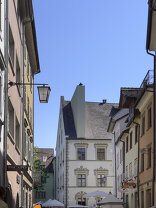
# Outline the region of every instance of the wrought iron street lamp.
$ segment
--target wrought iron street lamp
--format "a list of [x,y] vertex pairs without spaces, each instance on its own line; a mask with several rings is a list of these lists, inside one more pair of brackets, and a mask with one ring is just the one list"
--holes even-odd
[[40,103],[48,103],[48,101],[50,93],[51,90],[49,86],[46,86],[49,84],[45,84],[31,83],[25,83],[13,82],[11,81],[7,84],[11,87],[13,86],[17,85],[15,86],[30,85],[38,85],[38,91]]
[[47,103],[49,98],[50,92],[51,90],[49,86],[42,85],[44,86],[39,86],[38,89],[39,99],[41,103]]

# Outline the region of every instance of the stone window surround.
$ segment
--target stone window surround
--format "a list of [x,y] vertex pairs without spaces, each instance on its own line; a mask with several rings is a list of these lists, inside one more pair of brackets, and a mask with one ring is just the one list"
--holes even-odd
[[[76,194],[75,195],[76,204],[78,204],[78,198],[82,198],[81,197],[83,198],[83,195],[87,193],[82,191],[80,192],[79,192]],[[84,198],[86,199],[86,204],[88,204],[88,198]]]
[[78,159],[77,153],[77,149],[80,148],[85,148],[85,160],[87,160],[87,149],[89,144],[87,143],[75,143],[74,145],[76,149],[76,159]]
[[[105,177],[107,178],[108,175],[108,172],[110,172],[106,169],[101,167],[97,169],[94,169],[94,174],[96,177],[96,185],[98,188],[98,183],[97,178],[98,180],[98,175],[101,175],[99,174],[107,176]],[[107,183],[105,183],[105,186],[107,186]],[[106,178],[106,180],[107,182],[107,179]]]
[[108,144],[104,143],[96,143],[95,145],[94,143],[95,150],[96,148],[95,155],[95,159],[97,160],[97,149],[100,148],[104,148],[105,150],[105,160],[98,160],[99,161],[103,161],[107,160],[107,150]]
[[84,166],[80,166],[80,168],[76,168],[74,171],[74,172],[76,176],[76,186],[78,186],[78,175],[81,174],[85,174],[86,176],[86,187],[87,185],[87,177],[89,174],[89,170],[88,169],[83,167]]

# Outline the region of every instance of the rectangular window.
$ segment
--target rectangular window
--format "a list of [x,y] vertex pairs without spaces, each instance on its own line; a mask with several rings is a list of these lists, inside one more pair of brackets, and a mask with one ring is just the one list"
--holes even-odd
[[12,105],[9,99],[8,104],[8,120],[9,132],[12,137],[13,139],[14,137],[14,110]]
[[126,142],[126,154],[128,151],[128,137],[127,135]]
[[137,175],[137,171],[138,163],[137,165],[138,162],[137,157],[134,161],[134,177],[138,176]]
[[105,149],[103,148],[97,148],[97,160],[105,160]]
[[125,178],[127,181],[128,177],[128,166],[126,166],[126,171]]
[[126,208],[129,208],[129,203],[128,200],[129,202],[128,195],[126,195],[126,196]]
[[47,156],[43,156],[43,162],[46,162],[47,160]]
[[135,127],[135,145],[138,141],[138,136],[139,126],[137,124]]
[[78,180],[77,183],[78,187],[86,187],[86,175],[84,174],[78,174],[77,179]]
[[30,65],[29,60],[29,56],[27,52],[27,78],[29,82],[29,67]]
[[151,128],[152,124],[152,116],[151,107],[149,107],[148,110],[148,129]]
[[106,179],[105,175],[101,174],[98,174],[97,177],[97,186],[100,187],[104,187],[106,184]]
[[[20,83],[20,68],[18,58],[16,55],[16,83]],[[20,85],[17,85],[18,91],[20,89]]]
[[147,168],[151,168],[151,147],[148,147],[147,150]]
[[12,33],[10,26],[9,27],[9,54],[13,67],[14,65],[14,41]]
[[117,156],[116,160],[118,160],[116,162],[117,166],[117,170],[119,166],[119,152],[118,151]]
[[18,58],[16,55],[16,82],[19,83],[20,83],[20,68]]
[[141,191],[141,208],[144,208],[144,191]]
[[130,163],[129,166],[129,179],[132,179],[132,163]]
[[46,192],[44,191],[36,191],[36,193],[35,198],[38,199],[45,199],[46,197]]
[[120,151],[120,165],[122,163],[123,159],[123,148],[121,148]]
[[78,160],[85,160],[85,148],[78,148],[77,151],[77,156]]
[[152,199],[151,201],[152,198],[151,189],[148,189],[146,192],[146,201],[147,207],[151,207],[152,205]]
[[142,137],[144,135],[145,131],[145,112],[142,116]]
[[25,158],[26,155],[26,133],[24,131],[24,135],[23,148],[23,152]]
[[141,156],[141,172],[144,171],[144,151],[142,151]]
[[130,149],[132,149],[132,131],[130,134]]
[[18,148],[19,150],[20,146],[20,125],[16,117],[16,145]]

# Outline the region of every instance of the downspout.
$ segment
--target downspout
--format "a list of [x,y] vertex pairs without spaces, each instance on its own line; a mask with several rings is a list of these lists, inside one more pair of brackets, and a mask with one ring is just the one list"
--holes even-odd
[[[22,84],[23,82],[23,98],[22,103],[23,101],[22,110],[22,141],[21,146],[22,144],[21,149],[21,165],[23,165],[24,154],[23,156],[24,150],[23,152],[24,148],[23,149],[24,145],[24,135],[25,131],[24,124],[24,117],[25,101],[25,91],[24,80],[25,82],[24,75],[24,65],[25,49],[25,27],[23,23],[22,26],[22,41],[23,47],[22,56],[23,54],[22,58],[22,62],[23,66],[22,65],[23,70],[22,71],[23,79]],[[23,185],[23,172],[21,172],[21,207],[24,207],[24,200]]]
[[[120,139],[120,140],[123,144],[123,156],[122,154],[123,158],[123,173],[125,173],[125,142]],[[123,203],[125,199],[125,193],[123,193]]]
[[3,183],[4,187],[7,187],[7,154],[7,138],[8,124],[7,120],[8,116],[8,70],[9,50],[8,52],[9,48],[9,4],[8,0],[7,0],[3,2],[5,2],[5,29],[4,33],[5,35],[5,39],[4,43],[5,45],[5,49],[4,53],[6,66],[5,73],[4,88],[5,86],[4,97],[4,104],[5,102],[4,111],[4,133],[3,150]]
[[133,121],[133,123],[137,125],[139,128],[139,134],[137,135],[138,137],[138,154],[137,167],[137,191],[138,195],[137,193],[138,197],[138,208],[140,207],[140,203],[139,190],[139,158],[140,144],[140,124],[136,122]]
[[154,206],[154,199],[155,195],[154,197],[155,188],[154,184],[155,182],[156,166],[156,140],[155,142],[156,136],[156,59],[155,54],[150,53],[147,49],[146,53],[147,51],[147,55],[148,54],[154,57],[154,89],[153,104],[154,108],[153,106],[153,116],[154,114],[153,121],[153,127],[154,125],[153,132],[153,173],[152,188],[152,206]]
[[114,155],[115,164],[114,162],[115,174],[115,195],[117,198],[117,176],[116,163],[116,151],[115,138],[115,132],[111,133],[114,135],[114,153],[115,157]]
[[68,206],[68,186],[67,188],[68,184],[68,140],[66,137],[66,202],[65,207],[67,208]]

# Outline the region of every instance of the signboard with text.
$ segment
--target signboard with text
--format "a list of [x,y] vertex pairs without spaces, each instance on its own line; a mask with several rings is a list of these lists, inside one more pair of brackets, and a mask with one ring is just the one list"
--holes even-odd
[[26,165],[7,165],[7,171],[28,171],[28,166]]
[[123,182],[122,185],[123,188],[128,188],[132,187],[135,188],[136,187],[136,183],[132,182]]

